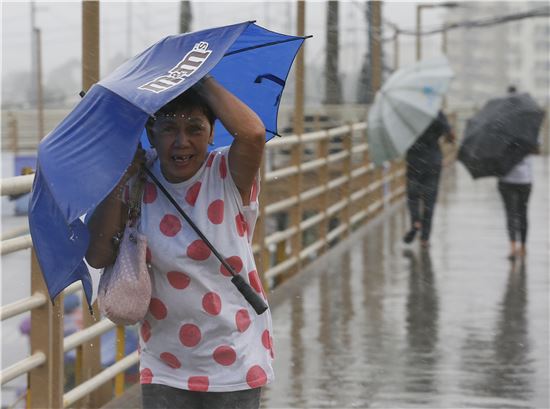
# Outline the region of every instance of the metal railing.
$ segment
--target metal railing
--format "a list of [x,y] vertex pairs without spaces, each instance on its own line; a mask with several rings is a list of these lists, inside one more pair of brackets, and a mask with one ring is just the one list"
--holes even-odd
[[[405,170],[403,161],[398,161],[381,168],[375,167],[369,162],[365,123],[356,123],[331,129],[274,139],[266,145],[266,163],[262,170],[262,188],[260,200],[260,213],[253,248],[264,287],[272,288],[297,272],[316,257],[325,252],[334,244],[347,236],[355,229],[378,214],[386,205],[399,199],[405,192]],[[81,290],[80,283],[71,285],[52,304],[48,300],[48,295],[33,249],[31,255],[31,296],[1,307],[0,316],[2,320],[31,311],[31,355],[19,362],[2,370],[0,377],[2,385],[24,374],[28,374],[27,407],[98,407],[124,391],[124,371],[139,362],[137,352],[124,357],[124,329],[105,319],[97,321],[89,319],[82,331],[63,337],[63,296]],[[99,336],[114,328],[117,332],[117,354],[115,364],[103,370],[99,364],[100,347]],[[33,247],[27,225],[17,231],[4,234],[1,244],[1,254],[5,254]],[[33,176],[20,176],[3,180],[0,189],[2,195],[29,192]],[[64,393],[64,353],[76,349],[75,373],[76,387]]]

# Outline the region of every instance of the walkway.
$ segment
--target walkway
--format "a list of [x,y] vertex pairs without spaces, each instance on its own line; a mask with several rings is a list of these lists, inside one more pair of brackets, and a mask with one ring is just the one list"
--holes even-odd
[[[550,406],[548,389],[549,379],[549,207],[548,158],[536,158],[536,181],[530,205],[529,253],[524,263],[511,263],[506,259],[507,247],[503,211],[494,179],[473,181],[460,164],[449,170],[443,181],[436,215],[432,246],[427,252],[400,244],[407,220],[403,205],[388,209],[386,215],[355,233],[351,240],[342,243],[295,278],[284,284],[270,296],[274,324],[276,381],[264,389],[262,408],[448,408],[465,407],[488,408],[546,408]],[[136,386],[125,396],[109,404],[110,408],[135,407],[139,400]]]

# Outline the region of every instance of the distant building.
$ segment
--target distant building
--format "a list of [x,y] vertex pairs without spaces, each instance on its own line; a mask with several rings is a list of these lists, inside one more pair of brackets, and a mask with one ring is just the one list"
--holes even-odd
[[[504,94],[508,85],[512,84],[516,86],[519,92],[528,92],[543,105],[550,105],[550,17],[536,17],[492,26],[473,29],[456,29],[448,32],[448,56],[456,76],[451,86],[449,105],[482,105],[490,98]],[[477,20],[517,13],[521,13],[544,7],[548,3],[539,1],[505,2],[461,2],[460,7],[454,8],[447,13],[446,22],[451,23],[467,20]]]

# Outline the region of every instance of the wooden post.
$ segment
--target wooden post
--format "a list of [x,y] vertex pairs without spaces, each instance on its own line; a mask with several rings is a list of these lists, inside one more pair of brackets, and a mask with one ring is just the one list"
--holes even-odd
[[[125,355],[125,327],[120,325],[116,327],[116,360],[117,362],[123,359]],[[119,396],[124,393],[125,385],[125,372],[122,372],[115,376],[115,396]]]
[[373,38],[371,52],[372,52],[371,61],[372,72],[371,89],[373,96],[380,89],[382,82],[382,53],[381,30],[382,17],[381,10],[381,1],[375,0],[377,1],[368,1],[371,8],[371,17]]
[[[301,140],[304,129],[304,83],[305,79],[304,72],[304,45],[298,53],[296,60],[296,72],[294,122],[294,133],[299,137],[299,142],[292,147],[291,154],[291,164],[297,167],[298,171],[294,177],[291,186],[291,194],[297,197],[298,201],[296,205],[290,212],[290,224],[298,229],[291,239],[292,256],[298,260],[290,274],[297,272],[300,268],[300,262],[299,257],[302,246],[302,232],[300,225],[302,218],[302,204],[299,197],[302,187],[302,179],[301,166],[303,146]],[[297,36],[304,36],[305,30],[305,0],[298,0],[297,5]]]
[[[329,205],[329,197],[328,184],[330,176],[329,173],[329,165],[328,160],[320,170],[319,175],[319,183],[323,185],[324,190],[320,202],[321,210],[324,214],[323,221],[320,223],[319,236],[325,240],[324,245],[321,252],[325,252],[329,249],[327,236],[328,234],[328,227],[329,219],[327,210]],[[328,131],[325,131],[326,135],[318,144],[318,154],[319,158],[328,158],[329,152],[329,142]]]
[[49,300],[49,296],[34,249],[31,249],[31,294],[40,293],[45,295],[48,300],[44,305],[31,311],[31,355],[41,350],[46,356],[46,362],[30,372],[28,378],[29,382],[27,403],[29,408],[62,408],[64,375],[63,348],[63,296],[58,297],[54,306]]
[[348,153],[348,157],[344,161],[344,167],[343,172],[348,178],[348,180],[344,186],[343,191],[341,196],[347,198],[348,202],[344,210],[344,214],[343,221],[347,223],[347,228],[345,233],[342,237],[347,237],[351,233],[352,229],[351,223],[352,213],[352,204],[351,200],[352,186],[352,171],[353,166],[352,161],[353,133],[353,129],[352,125],[349,125],[349,131],[343,138],[343,149]]
[[[258,200],[259,202],[259,215],[253,240],[259,247],[259,254],[256,260],[257,271],[266,293],[269,293],[270,287],[265,276],[265,272],[270,268],[270,253],[268,248],[265,243],[265,239],[267,235],[266,225],[265,203],[267,200],[267,196],[265,186],[260,189]],[[260,168],[260,182],[261,184],[264,180],[266,165],[266,155],[264,154]]]
[[[92,85],[99,81],[100,73],[100,55],[99,38],[100,28],[99,24],[100,10],[100,5],[99,1],[90,1],[84,0],[82,3],[82,89],[86,92],[90,89]],[[82,372],[79,377],[84,381],[90,379],[101,371],[100,340],[99,336],[82,345],[82,357],[81,368]],[[78,403],[81,407],[92,408],[101,407],[112,398],[112,382],[108,382],[88,396],[84,398]],[[87,302],[83,296],[82,303],[84,309],[83,316],[83,324],[85,328],[91,326],[99,320],[100,316],[97,301],[93,306],[94,316],[91,316],[86,310]]]
[[17,154],[19,150],[19,144],[18,125],[16,115],[12,112],[8,112],[7,116],[8,128],[8,139],[10,142],[10,147],[14,154]]

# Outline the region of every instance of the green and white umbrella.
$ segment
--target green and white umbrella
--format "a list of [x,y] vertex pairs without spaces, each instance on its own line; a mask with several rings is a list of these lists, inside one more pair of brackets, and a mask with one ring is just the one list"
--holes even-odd
[[394,72],[375,96],[375,100],[368,114],[367,131],[370,158],[378,166],[389,160],[401,157],[415,141],[428,127],[437,116],[442,104],[443,96],[447,90],[453,75],[448,61],[444,56],[435,59],[423,60]]

